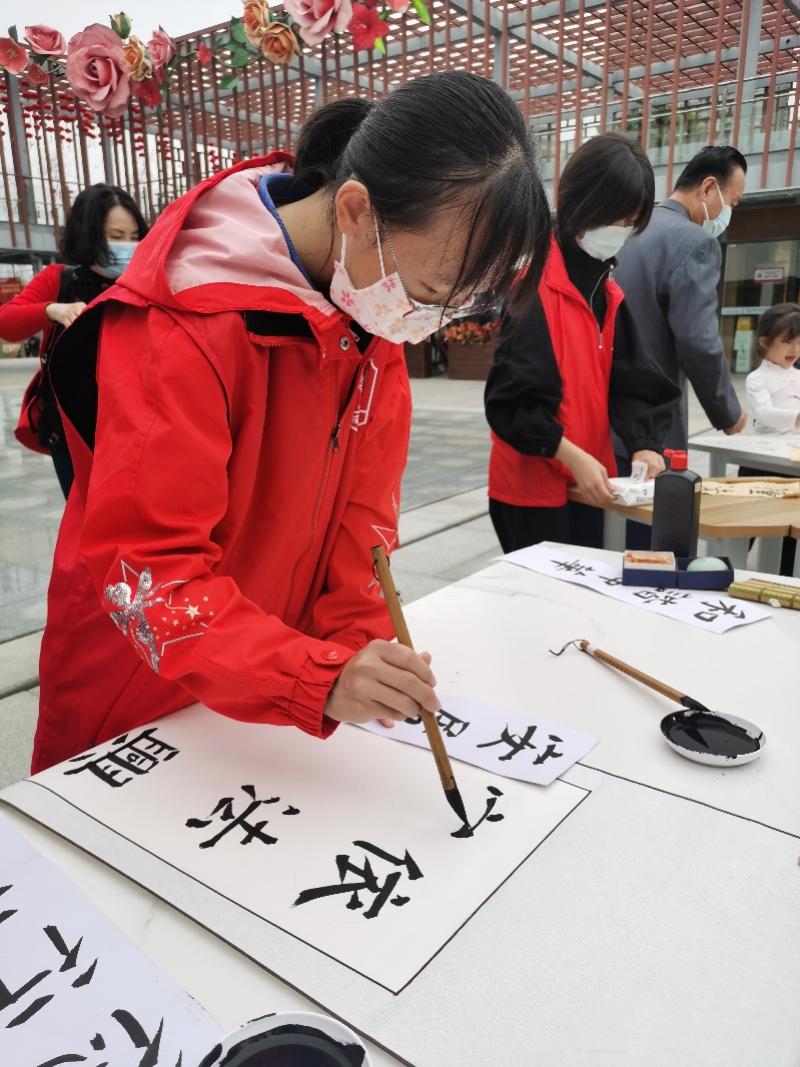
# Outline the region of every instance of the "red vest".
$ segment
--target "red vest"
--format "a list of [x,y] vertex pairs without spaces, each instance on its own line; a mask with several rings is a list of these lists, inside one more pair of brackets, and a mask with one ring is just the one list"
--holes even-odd
[[[568,277],[561,251],[554,240],[539,288],[539,293],[562,383],[562,399],[557,415],[565,437],[603,463],[611,477],[616,474],[608,413],[609,385],[616,313],[623,299],[623,292],[612,279],[604,281],[607,308],[602,331],[586,301]],[[557,507],[566,505],[568,490],[575,480],[568,468],[558,460],[524,455],[493,435],[489,469],[489,497],[505,503],[528,507]]]

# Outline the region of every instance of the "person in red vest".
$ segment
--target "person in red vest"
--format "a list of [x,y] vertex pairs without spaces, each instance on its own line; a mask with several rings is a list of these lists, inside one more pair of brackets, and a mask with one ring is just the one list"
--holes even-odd
[[292,725],[316,738],[326,738],[341,721],[395,720],[439,707],[429,658],[390,642],[394,631],[372,566],[371,547],[396,545],[401,474],[406,463],[411,403],[402,342],[423,340],[481,292],[489,301],[508,292],[522,258],[541,272],[551,224],[524,118],[509,96],[493,82],[462,72],[445,72],[408,82],[376,104],[353,98],[326,105],[304,126],[296,156],[276,151],[210,177],[164,210],[119,283],[79,316],[56,347],[50,372],[69,438],[76,474],[56,547],[40,666],[41,699],[33,760],[34,772],[196,701],[246,723]]
[[[643,351],[619,286],[613,281],[614,257],[630,234],[646,228],[654,200],[654,176],[649,160],[637,143],[612,132],[588,140],[570,157],[559,183],[557,218],[549,255],[532,307],[522,316],[510,309],[503,317],[501,337],[485,391],[485,410],[492,434],[489,474],[490,517],[505,553],[545,540],[602,547],[603,507],[613,496],[608,478],[616,474],[611,427],[619,434],[631,459],[645,461],[649,478],[664,470],[661,438],[680,393]],[[577,485],[587,503],[568,502],[568,491]],[[517,286],[534,290],[536,281],[523,275]]]
[[[23,340],[43,331],[40,352],[44,361],[61,332],[71,324],[85,307],[119,277],[129,261],[136,243],[146,235],[148,227],[134,200],[120,187],[98,183],[78,193],[73,203],[62,234],[61,253],[67,264],[51,264],[38,273],[18,295],[0,308],[0,337],[6,340]],[[51,456],[59,482],[66,499],[73,479],[73,470],[58,410],[45,373],[39,371],[26,391],[15,436],[22,445]]]

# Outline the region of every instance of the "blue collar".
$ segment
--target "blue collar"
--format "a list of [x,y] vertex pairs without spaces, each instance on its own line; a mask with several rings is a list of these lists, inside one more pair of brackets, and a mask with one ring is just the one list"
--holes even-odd
[[307,193],[303,190],[298,190],[300,195],[293,196],[289,195],[291,186],[295,185],[294,175],[282,173],[262,176],[258,183],[258,193],[264,205],[279,226],[287,246],[292,261],[311,285],[314,285],[301,260],[285,226],[276,206],[303,198]]

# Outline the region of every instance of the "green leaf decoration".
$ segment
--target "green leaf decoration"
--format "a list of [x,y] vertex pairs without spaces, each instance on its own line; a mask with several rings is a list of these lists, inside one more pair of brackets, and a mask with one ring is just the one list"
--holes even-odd
[[14,25],[8,28],[8,36],[17,43],[19,43],[18,31],[16,25]]
[[374,47],[375,51],[382,55],[386,55],[386,47],[383,38],[376,38]]
[[250,61],[251,56],[247,49],[233,43],[230,48],[230,59],[232,67],[239,68],[247,66]]
[[230,33],[232,40],[244,46],[247,42],[243,20],[240,18],[232,18],[230,24]]
[[229,74],[220,79],[219,86],[220,90],[227,90],[239,85],[240,78],[237,74]]
[[424,0],[411,0],[412,5],[417,15],[424,24],[430,26],[431,24],[431,17]]

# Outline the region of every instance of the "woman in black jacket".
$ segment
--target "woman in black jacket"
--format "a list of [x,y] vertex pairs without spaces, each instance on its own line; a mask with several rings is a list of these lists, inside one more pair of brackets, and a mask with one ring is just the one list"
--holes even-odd
[[[500,341],[485,393],[485,408],[493,436],[489,478],[490,514],[504,552],[546,540],[602,547],[602,507],[613,499],[608,477],[616,474],[611,427],[619,434],[631,459],[645,461],[649,478],[663,470],[662,434],[680,391],[642,351],[635,328],[613,276],[614,256],[630,234],[646,228],[654,201],[654,179],[651,165],[639,145],[618,134],[604,134],[587,141],[569,160],[560,182],[556,230],[534,307],[521,319],[504,314]],[[568,501],[569,490],[577,486],[586,504]]]

